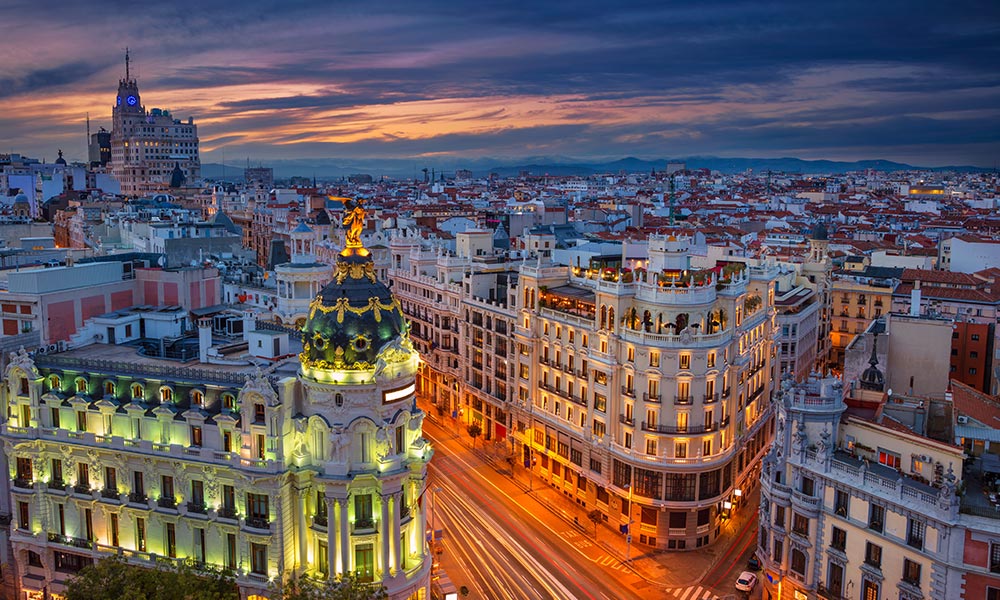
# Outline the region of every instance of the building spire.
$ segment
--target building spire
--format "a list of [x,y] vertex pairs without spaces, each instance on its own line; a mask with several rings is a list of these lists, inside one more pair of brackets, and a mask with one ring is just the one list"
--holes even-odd
[[125,52],[125,61],[126,75],[125,80],[130,82],[130,62],[129,49],[130,48],[126,47]]

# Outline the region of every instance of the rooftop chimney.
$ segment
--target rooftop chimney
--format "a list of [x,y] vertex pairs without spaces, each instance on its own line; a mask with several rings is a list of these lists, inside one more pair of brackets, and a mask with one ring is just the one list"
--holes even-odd
[[202,318],[198,320],[199,348],[199,361],[202,363],[208,363],[208,351],[212,344],[212,339],[211,320],[208,318]]
[[911,298],[910,315],[915,317],[920,316],[921,312],[920,305],[921,301],[920,280],[916,280],[913,288],[911,292]]

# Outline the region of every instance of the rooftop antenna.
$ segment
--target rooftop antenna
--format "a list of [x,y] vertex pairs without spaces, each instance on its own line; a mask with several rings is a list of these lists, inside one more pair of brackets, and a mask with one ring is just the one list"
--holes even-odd
[[125,49],[125,64],[126,72],[125,77],[126,81],[130,81],[130,60],[129,49],[127,46]]

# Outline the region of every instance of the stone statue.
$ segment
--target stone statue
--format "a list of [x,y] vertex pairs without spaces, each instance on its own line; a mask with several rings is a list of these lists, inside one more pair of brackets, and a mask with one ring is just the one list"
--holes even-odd
[[822,461],[825,461],[829,456],[832,450],[832,447],[830,441],[831,434],[825,427],[823,431],[820,435],[820,439],[817,444],[817,458]]
[[347,248],[358,248],[362,247],[361,237],[365,222],[365,210],[360,199],[345,199],[344,204],[345,212],[342,223],[346,231],[345,235]]
[[335,427],[331,432],[330,441],[331,439],[331,455],[336,462],[342,463],[346,463],[346,450],[349,444],[349,433],[339,427]]

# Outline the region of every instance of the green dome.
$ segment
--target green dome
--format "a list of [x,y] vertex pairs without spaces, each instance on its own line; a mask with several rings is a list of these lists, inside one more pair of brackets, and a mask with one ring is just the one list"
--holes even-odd
[[304,348],[300,358],[304,369],[335,370],[366,370],[374,368],[381,350],[389,343],[405,339],[408,331],[407,324],[398,301],[386,286],[375,277],[372,257],[367,250],[339,255],[334,279],[320,291],[311,303],[308,317],[302,331]]

